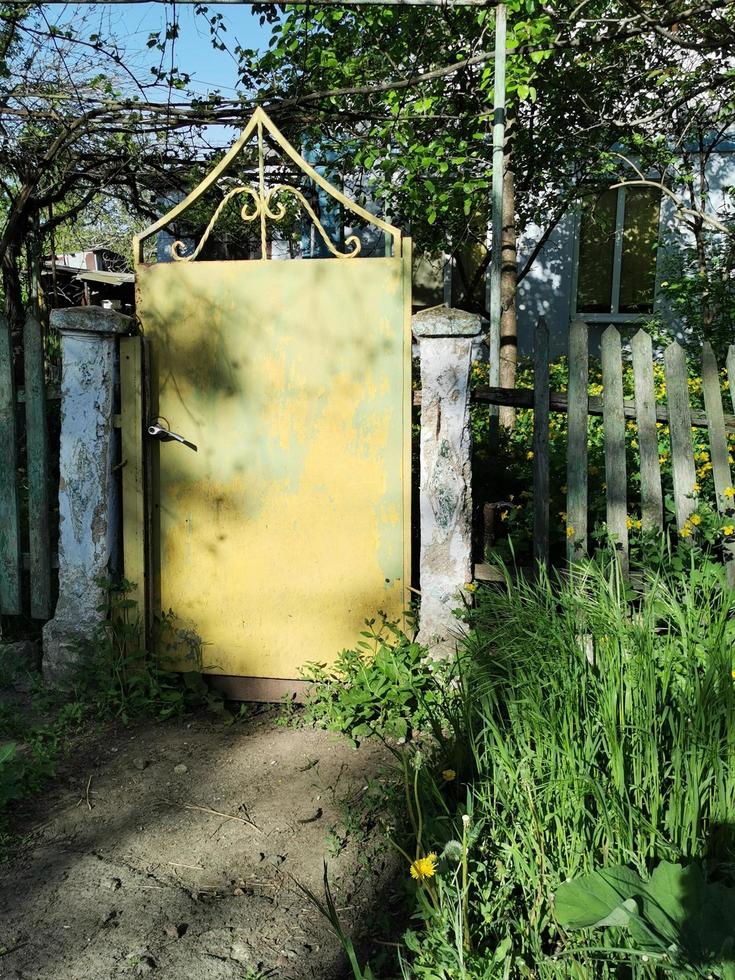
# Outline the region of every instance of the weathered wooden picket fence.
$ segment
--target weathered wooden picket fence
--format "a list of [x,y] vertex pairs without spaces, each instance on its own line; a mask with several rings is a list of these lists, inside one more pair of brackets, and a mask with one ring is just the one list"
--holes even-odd
[[[718,512],[723,515],[733,508],[727,433],[735,433],[735,415],[724,413],[718,366],[710,343],[702,345],[701,376],[705,411],[691,409],[685,350],[675,341],[663,353],[667,406],[656,404],[652,339],[641,329],[629,341],[636,398],[624,399],[623,345],[619,330],[609,325],[601,339],[602,397],[589,396],[589,327],[579,320],[570,325],[567,392],[550,392],[547,324],[541,318],[535,332],[534,389],[476,388],[472,400],[491,405],[533,409],[533,536],[535,561],[549,562],[549,412],[567,414],[567,557],[572,560],[588,551],[588,416],[603,417],[607,531],[616,543],[624,567],[628,562],[629,476],[626,470],[625,420],[635,420],[640,461],[640,515],[643,529],[664,529],[664,506],[657,423],[669,425],[676,524],[682,529],[697,505],[694,493],[697,479],[692,438],[694,428],[707,429]],[[735,344],[728,349],[727,364],[730,392],[735,412]],[[477,579],[495,579],[498,572],[489,565],[474,566]],[[732,554],[735,546],[726,545]]]
[[52,552],[52,516],[55,494],[50,493],[50,471],[53,462],[50,451],[48,400],[58,401],[58,391],[47,390],[43,330],[38,320],[31,315],[26,318],[23,333],[23,386],[16,386],[14,366],[13,338],[6,319],[0,315],[0,614],[9,616],[28,615],[33,619],[47,620],[52,614],[54,556]]

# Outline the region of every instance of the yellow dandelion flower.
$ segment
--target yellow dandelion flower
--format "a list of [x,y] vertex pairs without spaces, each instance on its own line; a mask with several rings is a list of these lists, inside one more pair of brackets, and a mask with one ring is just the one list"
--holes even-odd
[[731,676],[734,681],[735,679],[735,669],[731,671]]
[[693,514],[690,518],[690,523],[695,527],[701,524],[702,519],[699,514]]
[[626,519],[626,525],[628,529],[629,530],[633,528],[634,527],[634,523],[633,519],[629,516],[627,516]]
[[722,533],[726,536],[732,536],[735,532],[735,525],[729,524],[722,527]]
[[472,593],[477,590],[477,585],[474,583],[468,583],[464,585],[465,591],[467,591]]
[[432,852],[424,857],[418,858],[410,865],[410,876],[419,882],[432,877],[436,874],[437,855]]
[[727,486],[723,492],[725,497],[730,499],[735,498],[735,489],[731,486]]
[[533,451],[528,451],[526,455],[526,459],[531,461],[534,457],[534,455]]
[[509,510],[505,510],[501,511],[500,516],[501,521],[503,521],[507,520],[509,514]]
[[572,539],[574,537],[575,531],[574,527],[570,525],[569,525],[566,530],[566,535],[568,539]]
[[692,532],[691,526],[687,522],[679,531],[679,535],[684,538],[691,536]]
[[456,772],[452,769],[444,769],[441,774],[444,780],[448,782],[455,780],[456,776]]
[[692,493],[696,495],[700,492],[701,488],[700,484],[697,481],[693,486]]

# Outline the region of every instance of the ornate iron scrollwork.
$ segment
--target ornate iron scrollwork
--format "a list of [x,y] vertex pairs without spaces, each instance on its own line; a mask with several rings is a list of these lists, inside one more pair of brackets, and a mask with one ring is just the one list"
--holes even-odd
[[175,241],[170,248],[173,259],[179,262],[191,262],[198,257],[211,234],[225,207],[237,196],[246,197],[239,213],[244,223],[260,221],[261,258],[267,258],[267,226],[269,221],[277,223],[283,220],[287,212],[285,204],[277,199],[279,195],[291,195],[306,212],[331,255],[341,259],[355,258],[361,251],[361,242],[354,233],[346,238],[344,252],[334,244],[309,201],[302,191],[290,184],[280,183],[267,190],[265,180],[264,130],[266,130],[277,145],[298,167],[304,174],[347,209],[368,223],[380,228],[392,241],[394,255],[401,255],[401,233],[397,228],[371,214],[332,185],[297,153],[261,108],[257,108],[243,133],[224,158],[197,187],[178,205],[134,239],[135,263],[143,262],[142,245],[145,240],[180,216],[222,176],[252,137],[257,134],[258,148],[258,186],[239,185],[229,190],[217,206],[199,242],[189,254],[185,254],[183,241]]

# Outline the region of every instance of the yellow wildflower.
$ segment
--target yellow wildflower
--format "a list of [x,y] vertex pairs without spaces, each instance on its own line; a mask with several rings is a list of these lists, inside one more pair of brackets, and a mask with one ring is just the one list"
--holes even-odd
[[701,524],[702,519],[699,514],[693,514],[690,518],[690,523],[695,527]]
[[684,538],[690,537],[692,533],[692,529],[688,522],[679,530],[679,535]]
[[731,486],[727,486],[723,492],[725,497],[730,499],[735,498],[735,489]]
[[433,877],[436,873],[437,855],[432,852],[424,857],[416,859],[410,866],[410,873],[412,878],[419,881]]
[[697,481],[693,486],[692,493],[696,495],[700,492],[701,488],[700,484]]
[[449,782],[453,781],[456,777],[456,772],[452,769],[444,769],[441,775],[445,781]]
[[735,679],[735,669],[731,671],[731,676],[734,681]]
[[566,530],[566,535],[568,539],[572,539],[574,537],[575,531],[573,526],[569,525]]
[[466,583],[464,587],[465,591],[473,593],[477,590],[477,586],[476,584],[471,582],[472,583]]
[[531,461],[534,457],[534,452],[529,450],[526,455],[526,459]]
[[503,521],[507,520],[509,514],[509,510],[505,510],[501,511],[500,516],[501,521]]
[[732,536],[735,532],[735,525],[729,524],[722,527],[722,533],[726,536]]

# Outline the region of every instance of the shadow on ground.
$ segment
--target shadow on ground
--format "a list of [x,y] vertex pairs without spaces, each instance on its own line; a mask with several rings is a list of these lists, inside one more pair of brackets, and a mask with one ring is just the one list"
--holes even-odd
[[148,975],[174,980],[241,980],[264,973],[285,980],[340,980],[348,974],[342,952],[326,923],[297,887],[296,880],[321,895],[324,857],[345,928],[353,935],[377,930],[375,909],[384,909],[383,893],[396,869],[392,855],[379,852],[366,868],[366,842],[349,840],[336,856],[328,834],[340,817],[338,799],[359,793],[368,778],[378,775],[386,757],[378,747],[354,748],[326,732],[278,727],[271,710],[229,728],[207,718],[136,725],[107,732],[76,753],[45,796],[14,815],[15,832],[28,836],[10,852],[0,880],[0,976],[17,980],[101,980]]

